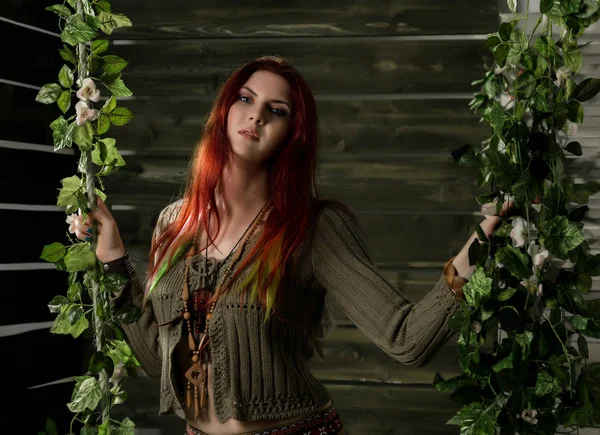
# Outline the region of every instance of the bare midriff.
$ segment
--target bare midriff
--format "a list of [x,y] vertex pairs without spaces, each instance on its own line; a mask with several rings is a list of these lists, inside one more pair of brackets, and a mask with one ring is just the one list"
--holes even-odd
[[[285,424],[299,419],[312,413],[281,419],[265,419],[250,421],[242,421],[234,419],[229,419],[224,423],[220,423],[217,416],[214,400],[213,389],[213,371],[212,362],[209,356],[208,363],[208,397],[207,406],[198,419],[194,418],[194,411],[193,407],[185,409],[187,423],[201,431],[211,435],[228,435],[249,432],[256,430],[265,429]],[[175,350],[176,354],[176,372],[179,377],[178,382],[184,389],[187,384],[185,373],[189,368],[190,364],[189,352],[187,339],[180,341]],[[319,409],[324,410],[330,406],[331,401]]]

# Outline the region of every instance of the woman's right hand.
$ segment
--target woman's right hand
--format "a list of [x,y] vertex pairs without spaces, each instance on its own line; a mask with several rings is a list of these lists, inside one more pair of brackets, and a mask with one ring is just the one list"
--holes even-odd
[[72,215],[73,219],[70,229],[78,239],[84,240],[92,235],[87,231],[92,229],[92,222],[96,222],[97,240],[96,253],[97,259],[104,263],[117,259],[125,255],[125,249],[115,220],[105,204],[101,198],[97,197],[97,208],[87,213],[86,221],[82,223],[82,218],[81,213]]

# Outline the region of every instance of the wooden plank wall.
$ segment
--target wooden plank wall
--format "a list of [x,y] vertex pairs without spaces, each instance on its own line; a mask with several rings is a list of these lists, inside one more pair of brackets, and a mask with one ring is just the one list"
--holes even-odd
[[[481,50],[486,34],[497,29],[499,9],[495,0],[468,0],[458,3],[439,0],[389,0],[376,6],[365,0],[324,2],[313,0],[300,2],[244,1],[131,0],[115,3],[113,9],[130,17],[135,26],[114,32],[110,51],[130,62],[123,77],[135,96],[124,103],[136,116],[128,126],[111,131],[128,164],[106,184],[108,200],[139,274],[144,275],[150,236],[160,210],[179,195],[187,173],[188,161],[202,131],[202,124],[218,89],[234,69],[264,53],[287,56],[306,78],[317,98],[322,137],[318,181],[322,194],[344,201],[357,213],[373,256],[384,276],[412,300],[418,301],[434,284],[446,259],[457,253],[481,219],[474,197],[479,193],[474,170],[460,168],[449,159],[449,152],[467,143],[476,144],[488,136],[488,130],[468,108],[473,82],[491,65],[491,55]],[[0,30],[18,49],[7,50],[11,66],[0,73],[0,154],[11,162],[3,175],[1,206],[6,221],[32,230],[24,233],[3,225],[2,234],[10,247],[0,253],[11,309],[6,311],[1,325],[35,323],[37,337],[12,336],[0,338],[17,351],[13,366],[35,353],[23,343],[61,340],[48,334],[46,322],[52,318],[44,306],[52,295],[65,291],[65,277],[38,261],[42,245],[64,238],[64,214],[54,206],[58,180],[75,172],[75,156],[68,153],[52,154],[48,123],[59,115],[57,107],[45,107],[33,101],[38,87],[54,80],[62,61],[56,52],[59,38],[42,30],[57,31],[53,15],[39,11],[52,1],[16,0],[0,5]],[[454,340],[450,340],[427,367],[413,368],[397,363],[368,341],[331,300],[337,327],[326,343],[326,360],[310,362],[315,373],[329,387],[350,434],[455,434],[458,428],[444,424],[459,407],[430,387],[436,370],[448,377],[458,373]],[[158,384],[153,379],[128,379],[129,401],[116,410],[136,421],[138,427],[166,434],[179,433],[183,424],[175,417],[158,417]],[[578,134],[585,157],[567,161],[568,171],[584,180],[597,179],[598,128],[599,106],[596,99],[586,104],[586,119]],[[596,252],[600,204],[594,196],[585,232]],[[593,43],[586,52],[583,76],[598,74],[599,47]],[[65,365],[59,345],[52,359],[70,375],[78,374],[78,368]],[[44,381],[60,379],[64,374],[53,368]],[[600,344],[590,343],[591,354],[598,360]],[[35,304],[23,304],[23,295],[34,293]],[[21,285],[25,282],[45,282],[46,286]],[[600,287],[595,279],[593,297],[598,297]],[[69,337],[62,346],[76,346]]]

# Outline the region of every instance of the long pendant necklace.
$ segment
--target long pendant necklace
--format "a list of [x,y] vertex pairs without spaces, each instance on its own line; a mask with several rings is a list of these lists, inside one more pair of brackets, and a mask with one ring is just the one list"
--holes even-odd
[[[234,253],[233,258],[216,287],[215,293],[217,296],[208,309],[206,303],[212,295],[207,279],[203,279],[200,286],[190,294],[188,283],[189,266],[191,259],[196,253],[196,242],[194,241],[190,250],[186,255],[183,289],[182,294],[184,312],[183,317],[187,324],[188,336],[188,342],[192,364],[185,375],[187,380],[186,403],[187,408],[194,406],[194,417],[199,419],[200,411],[207,408],[208,376],[207,369],[208,361],[208,331],[207,324],[211,317],[223,284],[228,277],[233,266],[242,254],[241,248],[236,252],[236,248],[246,234],[252,234],[268,209],[271,202],[269,199],[243,234],[229,254],[223,261],[223,264]],[[204,260],[204,271],[208,270],[207,243]],[[208,224],[210,230],[210,207],[206,207],[209,213]],[[201,335],[198,341],[193,335]]]

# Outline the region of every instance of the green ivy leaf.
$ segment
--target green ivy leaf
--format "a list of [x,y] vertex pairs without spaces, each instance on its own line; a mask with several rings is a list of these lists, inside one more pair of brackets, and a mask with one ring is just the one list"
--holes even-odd
[[562,391],[562,387],[559,380],[551,375],[545,370],[540,370],[537,374],[537,381],[534,390],[536,396],[543,396],[547,394],[551,394],[555,396],[559,395]]
[[[111,78],[108,82],[102,81],[103,85],[116,97],[127,97],[132,95],[132,92],[126,86],[121,78]],[[102,76],[101,79],[102,80]]]
[[99,30],[102,25],[102,23],[100,19],[93,15],[87,14],[85,14],[85,21],[91,29],[95,31]]
[[81,301],[81,298],[82,286],[80,282],[74,282],[76,283],[71,284],[68,289],[67,294],[68,299],[72,302],[77,302]]
[[497,300],[503,302],[510,299],[516,292],[518,290],[515,288],[508,288],[497,295]]
[[85,316],[80,317],[76,323],[72,325],[69,320],[69,314],[70,308],[74,305],[71,304],[67,305],[62,305],[60,308],[60,313],[56,318],[50,331],[55,334],[61,334],[65,335],[69,334],[76,338],[85,330],[89,327],[89,323]]
[[81,151],[86,151],[91,148],[94,132],[93,127],[89,121],[80,126],[75,126],[73,137],[73,141],[80,147]]
[[594,97],[600,90],[600,79],[593,78],[589,78],[578,84],[573,93],[573,98],[580,102],[584,102]]
[[110,113],[115,109],[117,105],[117,101],[115,97],[111,95],[105,103],[101,110],[102,113]]
[[45,424],[45,431],[47,435],[58,435],[58,429],[56,423],[49,417],[47,417]]
[[568,252],[580,245],[586,238],[577,223],[570,222],[566,216],[557,216],[546,222],[540,222],[540,240],[549,251],[552,254],[561,258],[567,258]]
[[501,409],[500,407],[485,407],[481,402],[473,402],[463,407],[454,417],[453,417],[446,423],[461,426],[461,434],[466,435],[482,435],[495,433],[496,425],[496,419]]
[[495,260],[499,263],[503,264],[506,269],[514,276],[521,279],[527,279],[531,276],[532,272],[528,264],[528,256],[518,249],[510,245],[507,245],[496,252]]
[[87,243],[80,243],[72,246],[68,251],[65,257],[65,263],[67,267],[67,271],[71,272],[76,271],[93,270],[96,264],[96,256]]
[[79,43],[85,43],[92,40],[96,37],[96,32],[86,24],[80,15],[76,14],[67,18],[64,29],[61,33],[61,40],[66,43],[73,46]]
[[517,98],[522,99],[526,99],[531,97],[535,91],[537,86],[537,80],[534,75],[530,72],[524,72],[514,80],[514,94]]
[[522,29],[518,28],[514,28],[510,36],[509,49],[507,58],[506,62],[511,65],[519,65],[522,53],[526,51],[528,46],[528,40],[525,35]]
[[66,18],[70,17],[72,14],[71,10],[67,7],[61,4],[57,4],[50,6],[44,9],[55,13]]
[[583,106],[579,102],[575,101],[570,101],[568,104],[568,119],[575,123],[582,123],[584,118],[584,113]]
[[64,305],[69,305],[69,301],[66,297],[61,295],[56,295],[48,304],[48,306],[50,313],[58,313],[60,312],[60,308]]
[[97,39],[92,42],[91,46],[92,52],[96,55],[100,54],[104,52],[108,49],[109,45],[109,41],[106,39]]
[[79,385],[79,387],[75,393],[72,401],[66,405],[74,413],[82,412],[86,410],[94,411],[97,407],[101,398],[101,388],[95,377],[89,377]]
[[117,126],[122,126],[126,124],[133,119],[133,115],[131,111],[124,107],[116,107],[110,114],[110,119],[111,123]]
[[565,193],[568,199],[576,203],[580,204],[584,204],[588,202],[590,196],[594,195],[600,191],[600,183],[593,181],[577,184],[570,184],[570,183],[565,186]]
[[587,344],[587,339],[586,341],[585,337],[581,334],[580,333],[577,342],[579,351],[582,356],[587,359],[589,358],[589,352]]
[[71,92],[68,90],[64,90],[61,94],[57,101],[57,104],[60,110],[64,113],[66,113],[69,109],[71,105]]
[[100,28],[103,32],[109,35],[112,34],[113,30],[117,28],[124,27],[128,27],[132,25],[132,23],[129,18],[121,14],[116,14],[99,8],[98,18],[102,21],[102,25]]
[[125,162],[116,148],[115,145],[116,142],[114,138],[104,138],[96,143],[96,145],[92,153],[92,162],[98,165],[124,166]]
[[68,66],[64,65],[63,65],[60,71],[59,70],[58,79],[60,84],[65,88],[71,88],[73,84],[74,80],[74,76],[73,72]]
[[[134,435],[135,424],[127,417],[120,422],[120,427],[116,430],[115,435]],[[125,400],[127,396],[125,391],[119,392],[120,396],[119,400]],[[115,401],[115,404],[122,402]]]
[[571,142],[566,145],[565,150],[576,156],[581,156],[582,154],[582,150],[581,145],[579,142],[575,141]]
[[62,89],[60,85],[56,83],[50,83],[44,85],[40,90],[36,96],[35,101],[45,104],[51,104],[57,101],[62,91]]
[[58,242],[55,242],[51,244],[44,246],[40,259],[50,262],[54,263],[58,261],[64,257],[66,253],[66,248],[63,244]]
[[574,50],[569,50],[564,53],[564,62],[567,67],[575,74],[579,72],[582,66],[583,62],[583,56],[579,50],[573,49]]
[[515,337],[515,342],[516,342],[521,346],[522,350],[523,356],[529,356],[530,352],[530,345],[533,340],[534,336],[532,332],[528,331],[523,332],[525,333],[517,334]]
[[57,203],[58,206],[65,207],[71,205],[77,205],[77,200],[76,195],[83,189],[82,180],[77,176],[71,176],[61,180],[62,187],[59,192]]
[[107,116],[101,113],[98,118],[97,123],[97,134],[100,135],[105,134],[110,128],[111,124],[109,116]]
[[109,274],[104,274],[102,279],[102,283],[106,291],[113,292],[117,293],[123,290],[124,286],[129,282],[129,278],[118,273],[113,273]]
[[64,148],[70,148],[72,145],[72,140],[75,123],[70,124],[61,116],[51,123],[50,127],[53,131],[54,151]]
[[552,8],[554,3],[554,0],[541,0],[540,3],[540,12],[545,14],[545,13],[549,12]]
[[73,304],[68,311],[68,318],[69,322],[72,326],[75,325],[84,314],[84,311],[82,306]]
[[108,55],[103,57],[103,67],[105,72],[109,74],[117,74],[121,72],[128,64],[128,62],[118,56],[112,55]]
[[493,371],[497,373],[504,369],[511,368],[513,368],[513,360],[514,356],[512,351],[510,354],[501,360],[496,363],[492,366]]
[[92,356],[90,360],[89,366],[88,368],[90,372],[95,373],[99,373],[104,369],[107,373],[111,374],[114,369],[114,364],[111,358],[106,355],[102,352],[96,351]]
[[59,49],[59,53],[62,59],[66,61],[71,63],[76,66],[78,63],[77,58],[75,54],[69,47],[65,45],[63,49]]
[[482,268],[478,268],[469,281],[463,287],[463,293],[468,303],[475,308],[479,308],[481,301],[489,298],[491,294],[492,283],[492,279],[485,276],[485,272]]

